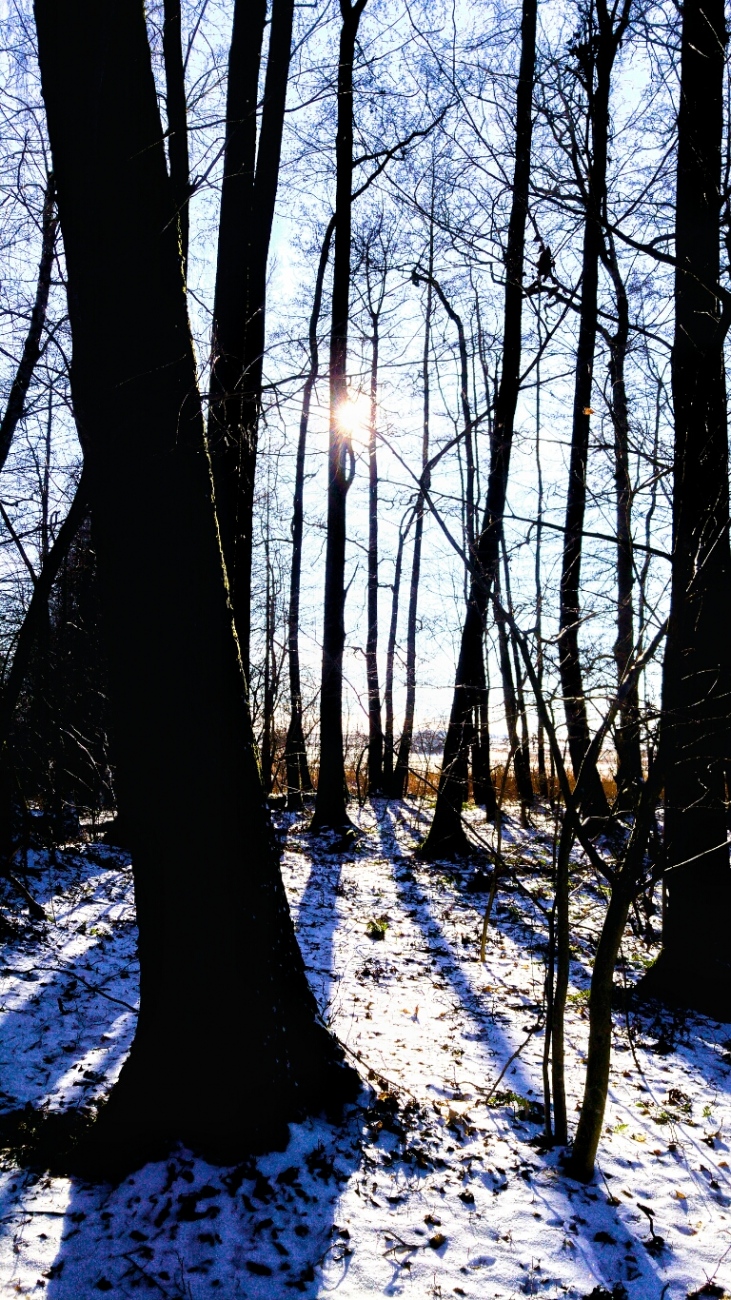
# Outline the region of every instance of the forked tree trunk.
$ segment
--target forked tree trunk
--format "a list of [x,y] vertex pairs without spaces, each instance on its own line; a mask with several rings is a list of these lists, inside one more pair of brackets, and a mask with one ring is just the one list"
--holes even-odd
[[729,293],[719,289],[719,222],[726,29],[723,0],[687,0],[683,7],[675,243],[677,260],[675,284],[676,323],[672,357],[672,383],[675,429],[671,610],[664,668],[662,730],[665,753],[665,850],[667,863],[662,954],[643,984],[649,994],[667,997],[726,1020],[731,1014],[731,967],[728,938],[731,915],[731,883],[726,822],[727,776],[731,745],[731,652],[725,611],[731,607],[731,563],[729,533],[727,409],[723,346],[731,315]]
[[342,21],[339,54],[337,106],[335,239],[330,347],[330,427],[328,461],[328,495],[320,722],[320,759],[316,803],[311,829],[347,827],[342,718],[345,589],[346,501],[354,470],[354,458],[349,435],[340,420],[340,409],[347,400],[347,361],[351,243],[351,195],[353,148],[353,67],[357,31],[366,0],[341,0]]
[[265,334],[266,271],[277,190],[295,0],[273,0],[260,132],[257,140],[257,107],[261,54],[267,7],[266,0],[235,0],[228,72],[225,145],[213,318],[209,421],[209,442],[215,482],[217,515],[242,657],[247,678],[249,663],[253,506]]
[[295,935],[270,835],[219,543],[174,216],[143,9],[133,0],[102,6],[87,0],[37,0],[35,8],[42,83],[68,269],[75,408],[85,446],[109,659],[118,779],[132,846],[139,941],[141,1004],[133,1047],[97,1129],[97,1144],[109,1143],[127,1165],[177,1137],[229,1161],[239,1152],[287,1144],[287,1121],[353,1089],[353,1079],[336,1044],[320,1024]]
[[304,475],[307,436],[312,395],[319,371],[318,325],[321,308],[324,279],[335,222],[334,216],[328,224],[321,249],[309,326],[310,363],[304,386],[296,461],[292,524],[292,554],[288,619],[288,653],[290,696],[290,718],[285,751],[288,810],[301,810],[303,806],[302,794],[312,792],[303,727],[303,714],[299,644],[301,580],[303,536]]
[[522,0],[522,44],[516,106],[516,154],[511,212],[506,252],[505,305],[501,378],[496,399],[486,506],[480,534],[476,541],[468,605],[463,631],[434,817],[427,837],[420,851],[425,858],[438,858],[446,854],[465,854],[471,851],[461,823],[461,794],[460,773],[471,726],[488,602],[499,564],[499,541],[505,505],[514,424],[520,381],[524,249],[530,169],[537,0]]

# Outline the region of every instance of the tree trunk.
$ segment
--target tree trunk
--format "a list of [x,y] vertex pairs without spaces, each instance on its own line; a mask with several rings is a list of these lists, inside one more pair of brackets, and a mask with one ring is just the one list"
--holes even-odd
[[[533,806],[535,799],[531,772],[530,741],[523,683],[524,679],[519,660],[519,649],[511,626],[508,632],[509,640],[512,651],[515,674],[515,684],[514,705],[517,709],[517,718],[520,722],[521,731],[519,743],[516,730],[516,748],[514,756],[514,767],[520,801],[524,808]],[[505,579],[505,587],[508,610],[512,621],[514,616],[510,578],[510,568],[507,550],[503,537],[501,541]]]
[[383,737],[377,655],[378,631],[378,480],[377,449],[379,333],[379,314],[372,311],[372,353],[370,383],[369,473],[369,522],[368,545],[366,668],[367,675],[369,730],[368,761],[368,788],[371,795],[383,793]]
[[429,458],[430,430],[430,355],[434,246],[433,212],[430,230],[424,341],[422,364],[423,419],[422,444],[422,468],[421,483],[415,509],[415,531],[409,594],[406,655],[406,696],[403,727],[400,739],[393,788],[394,797],[403,798],[408,788],[408,775],[414,724],[416,692],[416,648],[418,603],[426,494],[430,487]]
[[[539,298],[538,317],[538,355],[536,367],[536,443],[537,513],[535,555],[535,619],[536,671],[539,693],[543,693],[544,655],[542,629],[543,621],[542,543],[544,494],[540,439],[541,425],[541,410],[540,405],[541,387],[540,359],[542,345],[541,330],[540,299]],[[539,797],[544,800],[548,799],[549,795],[545,756],[545,730],[542,717],[539,710],[537,725],[537,760]]]
[[320,1024],[296,940],[270,834],[221,555],[169,180],[142,6],[131,0],[100,6],[88,0],[36,0],[40,67],[68,270],[75,406],[85,445],[109,659],[118,780],[133,853],[142,999],[134,1044],[97,1129],[97,1144],[109,1143],[125,1165],[178,1138],[228,1161],[242,1151],[287,1144],[287,1120],[321,1108],[329,1096],[341,1096],[354,1086],[338,1047]]
[[264,533],[265,581],[265,611],[263,685],[263,716],[262,739],[260,748],[262,781],[265,794],[271,794],[273,780],[274,744],[274,712],[276,693],[276,666],[274,640],[275,624],[275,593],[270,550],[270,485],[268,485],[267,503]]
[[501,378],[496,398],[486,505],[480,534],[476,542],[468,606],[463,629],[454,693],[445,745],[434,817],[421,853],[425,858],[439,858],[446,853],[466,854],[470,849],[461,824],[459,789],[460,756],[465,753],[474,701],[474,685],[478,678],[487,605],[499,562],[499,541],[505,505],[513,431],[520,381],[524,249],[528,202],[532,132],[532,107],[535,60],[537,0],[522,0],[522,49],[516,101],[516,155],[506,255],[505,305]]
[[570,856],[574,841],[573,823],[567,812],[563,820],[556,861],[555,900],[555,945],[556,977],[551,1010],[551,1052],[553,1099],[553,1133],[555,1141],[560,1145],[566,1145],[568,1138],[568,1127],[565,1085],[565,1010],[570,973]]
[[664,667],[662,730],[665,755],[665,899],[662,955],[643,983],[648,993],[688,1004],[723,1019],[731,1015],[731,967],[728,953],[731,889],[726,824],[726,774],[729,768],[731,665],[725,610],[731,605],[731,563],[729,537],[727,416],[723,345],[731,314],[728,293],[723,290],[723,313],[719,303],[719,231],[725,30],[723,0],[687,0],[683,8],[676,214],[676,323],[672,357],[672,383],[675,429],[671,611]]
[[637,893],[638,882],[641,878],[648,838],[655,819],[655,811],[662,784],[662,771],[657,757],[641,794],[629,843],[622,863],[616,875],[598,943],[591,976],[589,1038],[585,1084],[581,1111],[568,1171],[576,1179],[586,1182],[591,1181],[605,1113],[609,1080],[611,1053],[613,976],[630,906]]
[[187,271],[189,236],[189,201],[191,193],[190,182],[187,113],[185,82],[185,68],[182,51],[181,0],[164,0],[163,49],[165,73],[169,171],[180,234],[180,254],[185,278]]
[[[533,803],[533,794],[529,769],[525,769],[525,758],[518,734],[518,707],[510,655],[510,639],[509,630],[504,617],[496,610],[496,622],[498,633],[499,661],[502,683],[505,714],[510,750],[512,757],[518,795],[522,803]],[[496,579],[496,594],[499,598],[500,591],[499,584]]]
[[475,712],[475,739],[473,743],[472,768],[473,778],[473,797],[476,804],[484,806],[487,821],[494,821],[498,813],[497,796],[492,777],[490,762],[489,709],[489,693],[484,646],[481,658],[481,679],[478,684],[478,702]]
[[[617,635],[614,648],[614,655],[620,682],[626,672],[634,650],[634,563],[632,533],[632,506],[633,496],[629,464],[629,419],[625,377],[625,370],[629,333],[629,310],[626,292],[617,261],[613,240],[609,235],[605,252],[605,261],[614,284],[617,315],[617,330],[609,339],[610,362],[609,373],[612,394],[611,411],[614,435],[617,533]],[[640,742],[639,686],[637,682],[621,711],[615,734],[618,764],[616,779],[619,807],[633,808],[643,778]]]
[[40,357],[53,267],[58,220],[56,212],[55,180],[53,175],[49,174],[46,185],[42,217],[42,243],[35,299],[29,327],[20,361],[11,386],[5,411],[0,424],[0,471],[5,465],[17,426],[24,413],[26,397],[35,367]]
[[345,590],[346,500],[354,469],[354,458],[349,435],[341,423],[340,408],[347,400],[347,366],[351,241],[351,194],[353,147],[353,65],[357,31],[366,0],[341,0],[342,22],[339,55],[337,105],[335,238],[330,349],[330,426],[328,464],[328,497],[320,722],[320,761],[313,829],[348,827],[349,823],[345,805],[346,796],[342,725],[342,702]]
[[304,386],[296,462],[292,524],[292,556],[288,621],[288,651],[290,694],[290,720],[285,751],[288,810],[301,810],[303,806],[302,794],[313,792],[307,759],[303,728],[299,639],[303,525],[304,473],[307,436],[312,395],[319,371],[318,325],[321,308],[324,280],[335,221],[333,216],[326,229],[321,250],[309,327],[310,363]]
[[214,475],[217,516],[242,657],[247,678],[249,663],[253,505],[265,333],[266,271],[277,189],[291,44],[294,0],[273,0],[266,76],[258,145],[256,127],[260,62],[267,6],[265,0],[236,0],[229,58],[225,146],[213,318],[209,421],[209,439]]
[[398,622],[399,601],[404,547],[414,513],[409,511],[408,523],[403,521],[400,530],[394,571],[389,632],[387,647],[384,699],[385,713],[384,758],[384,789],[388,798],[403,798],[407,792],[408,774],[406,787],[401,790],[395,780],[394,767],[394,720],[393,697],[394,667]]
[[[579,647],[582,540],[586,502],[587,468],[597,322],[599,264],[603,242],[603,223],[606,213],[606,185],[611,75],[616,53],[628,22],[631,0],[624,0],[616,28],[607,9],[607,0],[593,0],[583,38],[571,49],[577,63],[577,73],[585,89],[591,136],[591,154],[587,178],[578,178],[586,188],[586,208],[583,241],[579,333],[576,357],[572,432],[560,594],[559,663],[569,750],[574,773],[578,775],[590,743],[589,729]],[[602,818],[608,815],[608,805],[598,772],[587,775],[583,808],[584,814]]]

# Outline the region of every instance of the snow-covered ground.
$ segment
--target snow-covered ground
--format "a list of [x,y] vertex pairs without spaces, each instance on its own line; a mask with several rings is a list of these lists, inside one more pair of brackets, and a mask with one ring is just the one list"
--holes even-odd
[[[611,1093],[596,1182],[585,1188],[565,1177],[555,1155],[540,1148],[541,1014],[551,829],[545,821],[526,831],[509,822],[502,847],[521,871],[522,891],[507,882],[498,895],[483,966],[478,957],[485,895],[465,891],[471,868],[422,865],[410,855],[430,815],[416,806],[378,803],[354,812],[363,833],[353,844],[307,836],[305,817],[278,816],[286,840],[283,871],[311,979],[325,1016],[369,1084],[337,1128],[320,1119],[294,1126],[287,1150],[229,1170],[210,1165],[182,1148],[111,1188],[21,1170],[6,1159],[0,1173],[0,1296],[40,1295],[79,1300],[107,1291],[116,1296],[150,1293],[182,1300],[237,1297],[435,1297],[586,1296],[641,1299],[731,1292],[731,1028],[700,1017],[648,1011],[616,1015]],[[35,856],[32,889],[47,911],[47,923],[24,922],[4,943],[0,983],[0,1109],[45,1105],[54,1110],[89,1104],[107,1090],[119,1069],[133,1032],[137,984],[131,871],[123,853],[91,844]],[[604,900],[590,876],[572,895],[576,940],[567,1026],[569,1108],[572,1121],[582,1088],[589,958]],[[628,933],[619,979],[632,983],[654,952]],[[493,1083],[522,1044],[492,1097]],[[6,916],[17,904],[8,892]]]

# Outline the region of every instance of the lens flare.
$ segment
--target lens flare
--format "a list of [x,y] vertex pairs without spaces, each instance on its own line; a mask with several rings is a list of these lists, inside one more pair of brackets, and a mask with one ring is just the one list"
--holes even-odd
[[365,394],[356,394],[340,404],[337,410],[338,428],[355,440],[366,442],[368,437],[370,428],[370,402]]

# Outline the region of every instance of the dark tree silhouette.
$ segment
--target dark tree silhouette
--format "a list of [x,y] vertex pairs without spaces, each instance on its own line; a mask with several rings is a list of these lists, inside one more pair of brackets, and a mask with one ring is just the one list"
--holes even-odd
[[672,384],[675,430],[671,607],[663,679],[662,745],[665,751],[665,899],[662,955],[643,983],[646,991],[704,1009],[724,1019],[731,1015],[731,967],[728,938],[731,909],[731,875],[726,830],[727,785],[731,754],[731,650],[725,612],[731,605],[731,556],[729,548],[728,439],[723,344],[731,319],[731,297],[719,285],[719,231],[725,32],[723,0],[686,0],[683,10],[676,208],[675,334],[672,355]]
[[276,197],[291,46],[294,0],[273,0],[261,122],[257,140],[257,105],[261,54],[267,7],[265,0],[235,0],[229,60],[225,148],[213,317],[209,425],[209,441],[214,473],[217,514],[240,647],[247,678],[249,662],[253,505],[265,333],[266,271]]
[[287,1143],[287,1121],[352,1092],[355,1083],[336,1044],[320,1023],[299,952],[271,839],[248,711],[245,681],[232,622],[215,514],[174,214],[143,9],[133,0],[102,7],[87,0],[39,0],[35,7],[41,75],[68,269],[75,406],[86,454],[110,671],[118,782],[133,854],[141,978],[140,1014],[131,1053],[96,1130],[96,1147],[128,1164],[173,1137],[229,1158],[237,1151]]
[[346,500],[354,469],[354,458],[349,435],[339,415],[348,398],[347,363],[350,282],[353,145],[353,67],[357,34],[366,0],[340,0],[342,23],[340,36],[337,96],[336,175],[335,231],[330,348],[330,425],[328,467],[328,496],[320,723],[320,761],[313,829],[347,827],[342,721],[342,708],[345,590]]

